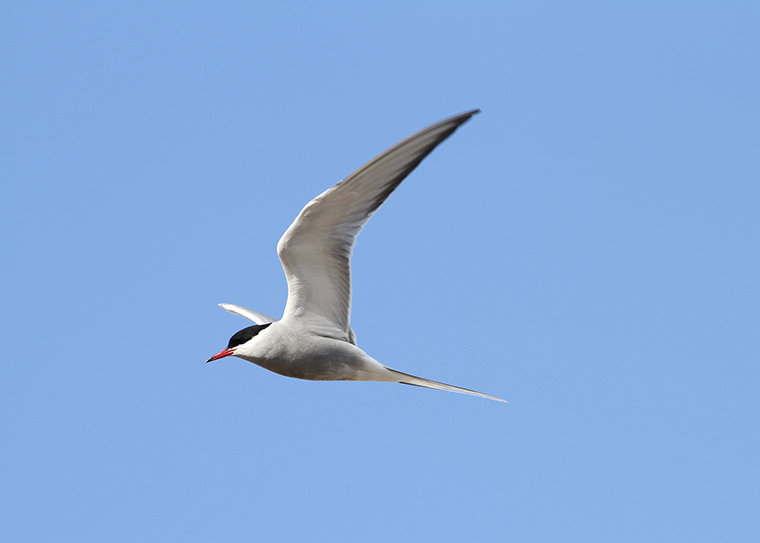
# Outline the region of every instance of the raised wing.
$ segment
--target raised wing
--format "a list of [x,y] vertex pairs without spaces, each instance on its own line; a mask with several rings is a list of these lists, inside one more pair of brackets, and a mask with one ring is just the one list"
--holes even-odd
[[315,333],[348,341],[355,338],[350,330],[351,294],[350,260],[357,236],[365,224],[407,175],[438,145],[480,110],[473,110],[439,122],[412,135],[379,155],[307,204],[278,242],[278,252],[288,282],[288,299],[282,319],[299,319],[305,327]]
[[244,307],[234,304],[220,303],[219,306],[231,313],[247,318],[260,325],[275,322],[279,319],[277,319]]

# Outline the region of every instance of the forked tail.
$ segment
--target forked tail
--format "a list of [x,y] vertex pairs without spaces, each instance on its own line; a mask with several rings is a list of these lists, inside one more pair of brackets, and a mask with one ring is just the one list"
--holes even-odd
[[386,369],[400,376],[399,383],[452,392],[466,394],[480,397],[506,403],[506,400],[468,389],[438,382],[414,376],[386,367]]

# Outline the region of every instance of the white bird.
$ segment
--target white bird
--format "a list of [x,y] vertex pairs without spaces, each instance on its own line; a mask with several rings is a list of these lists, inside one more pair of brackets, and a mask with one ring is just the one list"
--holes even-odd
[[252,320],[256,325],[245,328],[232,336],[227,347],[210,358],[207,362],[230,356],[236,356],[284,376],[312,380],[350,380],[400,383],[473,395],[500,401],[505,401],[490,395],[406,374],[388,367],[374,359],[357,346],[356,337],[350,326],[351,300],[351,280],[350,261],[357,236],[370,218],[408,174],[439,144],[480,110],[473,110],[447,119],[421,130],[393,146],[317,197],[306,205],[280,239],[277,249],[288,283],[288,298],[282,319],[278,320],[258,312],[234,304],[218,304],[225,310]]

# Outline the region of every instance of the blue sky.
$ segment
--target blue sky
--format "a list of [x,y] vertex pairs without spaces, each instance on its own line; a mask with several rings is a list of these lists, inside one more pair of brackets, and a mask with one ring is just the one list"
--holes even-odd
[[[760,536],[760,399],[760,182],[760,41],[757,3],[451,2],[318,3],[72,2],[10,2],[0,7],[0,346],[0,538],[4,541],[522,541],[756,541]],[[354,258],[353,326],[363,349],[392,368],[505,397],[509,404],[412,387],[374,383],[318,383],[287,379],[235,358],[203,364],[248,322],[215,306],[226,301],[280,316],[287,290],[275,249],[279,237],[306,202],[392,144],[430,123],[477,106],[481,113],[435,150],[389,199],[360,236]]]

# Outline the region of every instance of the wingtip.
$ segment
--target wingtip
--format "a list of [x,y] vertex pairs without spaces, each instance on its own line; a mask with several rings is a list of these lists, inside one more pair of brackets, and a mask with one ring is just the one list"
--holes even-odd
[[481,110],[478,108],[470,110],[469,110],[454,116],[453,119],[460,118],[468,119],[477,114],[481,113]]
[[455,122],[457,127],[460,126],[468,121],[475,115],[476,115],[482,112],[479,108],[470,110],[453,116],[441,122],[443,123],[448,122]]

